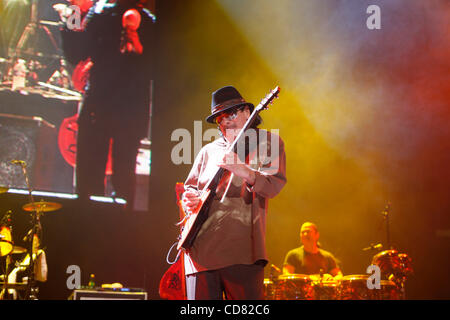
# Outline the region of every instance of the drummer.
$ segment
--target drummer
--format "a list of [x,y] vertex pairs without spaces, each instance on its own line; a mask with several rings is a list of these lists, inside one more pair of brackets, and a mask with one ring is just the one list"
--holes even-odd
[[300,237],[303,246],[290,250],[286,255],[283,266],[283,274],[290,274],[323,275],[323,281],[336,280],[340,280],[343,275],[338,266],[336,258],[329,252],[319,248],[319,244],[318,241],[320,234],[316,225],[311,222],[306,222],[301,226]]

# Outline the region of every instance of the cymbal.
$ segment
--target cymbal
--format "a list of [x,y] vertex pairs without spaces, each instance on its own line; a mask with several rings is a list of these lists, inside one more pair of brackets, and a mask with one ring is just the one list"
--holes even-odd
[[20,254],[25,253],[28,251],[24,248],[19,246],[14,246],[12,251],[10,252],[13,254]]
[[63,206],[62,205],[58,203],[42,201],[37,202],[25,204],[22,208],[26,211],[31,212],[38,211],[43,212],[47,212],[54,211],[59,209]]
[[0,194],[3,193],[7,192],[9,189],[10,188],[5,187],[1,187],[0,185]]

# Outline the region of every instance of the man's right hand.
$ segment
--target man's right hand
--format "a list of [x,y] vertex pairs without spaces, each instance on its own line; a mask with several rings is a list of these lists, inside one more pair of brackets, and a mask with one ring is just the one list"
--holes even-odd
[[201,200],[198,194],[198,192],[192,190],[188,190],[183,194],[182,199],[184,205],[187,209],[188,213],[192,213],[194,210],[199,204]]

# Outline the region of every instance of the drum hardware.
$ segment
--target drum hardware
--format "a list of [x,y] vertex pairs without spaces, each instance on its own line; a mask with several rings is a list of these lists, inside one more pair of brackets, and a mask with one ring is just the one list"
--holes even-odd
[[276,283],[272,280],[268,278],[264,278],[263,287],[264,285],[264,294],[265,300],[273,300],[275,299],[276,287]]
[[14,283],[0,282],[0,286],[6,289],[25,289],[27,285],[27,283],[25,282],[18,283]]
[[273,264],[271,264],[269,279],[269,280],[273,282],[271,283],[276,282],[276,281],[277,276],[276,278],[275,273],[275,271],[278,275],[282,274],[282,272],[278,267]]
[[[396,286],[400,289],[402,298],[406,299],[405,290],[405,284],[407,276],[413,273],[411,263],[411,259],[406,253],[400,253],[392,247],[391,241],[389,216],[390,216],[391,203],[389,201],[381,213],[385,222],[386,240],[386,246],[387,250],[382,251],[372,257],[372,264],[377,265],[380,269],[381,273],[389,280],[394,282]],[[363,251],[367,251],[377,249],[382,249],[383,245],[380,243],[375,245],[372,244],[368,247],[363,249]]]
[[[30,0],[31,6],[30,20],[25,27],[19,39],[15,48],[12,48],[9,54],[11,62],[10,73],[12,73],[13,66],[18,58],[22,58],[28,61],[34,58],[45,59],[49,59],[54,60],[48,65],[52,65],[56,60],[60,61],[63,60],[65,64],[61,64],[61,69],[68,73],[63,52],[53,33],[57,30],[54,28],[60,26],[60,22],[43,20],[39,20],[38,15],[38,4],[39,0]],[[37,45],[42,37],[44,37],[49,40],[52,46],[51,52],[38,52]],[[36,80],[39,78],[36,73],[36,78],[30,77],[29,80],[30,87],[36,85]],[[36,70],[32,64],[32,69],[28,74],[35,73]],[[56,30],[50,31],[51,27]]]
[[404,253],[400,253],[396,250],[392,249],[383,251],[375,255],[372,260],[372,264],[377,265],[382,273],[399,288],[402,299],[406,299],[405,285],[407,277],[413,273],[412,263],[412,259],[408,255]]
[[58,203],[48,202],[41,200],[42,201],[31,203],[26,204],[21,208],[25,211],[30,212],[38,212],[41,214],[45,212],[49,212],[59,210],[62,206],[62,205]]
[[[62,206],[57,203],[46,202],[42,200],[38,202],[33,202],[32,193],[30,188],[30,195],[32,202],[23,206],[24,210],[32,213],[33,221],[33,226],[24,238],[23,241],[31,243],[31,250],[29,251],[25,248],[14,245],[12,234],[12,228],[11,217],[12,213],[10,209],[3,217],[0,222],[0,257],[6,256],[6,267],[4,270],[5,275],[0,275],[0,286],[1,290],[0,295],[0,300],[5,299],[5,293],[8,293],[8,289],[21,290],[26,290],[26,299],[36,299],[37,287],[35,286],[36,270],[35,260],[38,256],[34,254],[34,243],[33,239],[38,238],[38,233],[42,231],[42,227],[39,218],[42,213],[58,210]],[[26,272],[27,276],[25,281],[19,283],[13,282],[8,282],[8,278],[14,271],[9,269],[12,264],[12,255],[17,254],[24,254],[28,252],[33,252],[24,261],[28,259],[26,264],[15,261],[15,269],[19,268],[21,272]],[[25,172],[26,178],[28,180],[26,173],[26,162],[19,160],[15,160],[11,162],[22,166]]]
[[22,170],[29,193],[30,203],[23,206],[23,210],[31,213],[32,219],[32,226],[30,234],[27,239],[29,243],[28,251],[30,252],[30,262],[28,268],[28,272],[27,289],[25,297],[29,300],[37,300],[37,295],[38,289],[36,285],[35,265],[34,242],[35,237],[38,238],[38,234],[42,232],[42,226],[40,220],[41,215],[45,212],[55,211],[61,208],[61,205],[57,203],[46,202],[42,200],[35,203],[28,175],[26,162],[22,160],[12,160],[11,163],[21,166]]
[[[271,264],[270,269],[270,273],[269,278],[264,278],[264,284],[263,282],[264,288],[264,296],[266,300],[274,300],[275,298],[277,284],[277,280],[278,276],[283,272],[276,266],[277,265]],[[275,274],[276,273],[279,275],[275,276]]]
[[8,210],[0,222],[0,256],[7,256],[10,254],[14,247],[12,237],[12,233],[11,228],[12,230],[11,215],[12,214],[11,210]]
[[[46,25],[49,25],[48,21],[44,21],[44,23],[38,20],[38,0],[31,0],[31,12],[30,21],[25,28],[21,36],[18,41],[16,48],[17,52],[21,50],[25,47],[26,42],[28,42],[31,36],[36,36],[37,32],[41,28],[48,37],[55,49],[58,53],[61,51],[55,39],[50,31]],[[34,49],[36,43],[32,43],[32,48]],[[36,39],[33,40],[36,41]]]
[[8,210],[0,222],[0,256],[6,256],[6,264],[4,280],[3,284],[3,288],[0,294],[0,300],[3,299],[5,293],[7,289],[8,279],[7,275],[10,273],[8,269],[11,262],[10,255],[14,248],[12,236],[12,231],[11,233],[12,228],[11,217],[12,211]]
[[27,249],[24,248],[19,246],[14,246],[10,254],[22,254],[27,252]]
[[381,243],[375,244],[371,243],[368,247],[363,248],[362,251],[379,250],[383,248],[383,245]]

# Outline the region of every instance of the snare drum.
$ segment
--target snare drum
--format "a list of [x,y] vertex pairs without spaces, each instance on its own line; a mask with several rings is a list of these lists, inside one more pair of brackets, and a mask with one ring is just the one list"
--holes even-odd
[[285,275],[280,275],[278,278],[277,284],[275,292],[275,300],[310,300],[314,299],[314,290],[311,279],[308,275],[300,274],[287,274]]
[[13,249],[13,245],[11,233],[11,229],[5,226],[2,226],[0,229],[0,256],[5,256],[11,253]]

